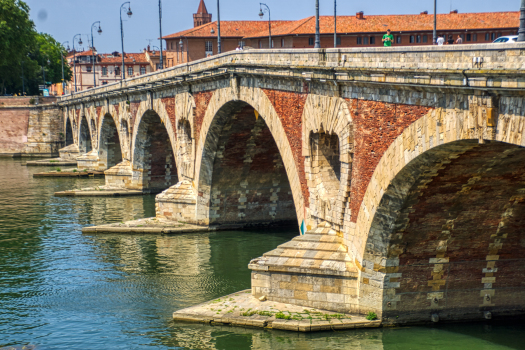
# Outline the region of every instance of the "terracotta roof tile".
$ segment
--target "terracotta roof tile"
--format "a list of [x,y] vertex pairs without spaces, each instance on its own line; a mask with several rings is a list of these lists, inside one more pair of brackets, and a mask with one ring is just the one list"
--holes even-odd
[[[268,21],[221,21],[221,37],[241,37],[251,36],[264,30],[268,31]],[[217,37],[217,22],[215,21],[193,28],[166,36],[162,39],[167,39],[183,37]],[[272,31],[283,25],[296,23],[296,21],[272,21]],[[211,34],[212,27],[215,33]]]
[[[420,14],[418,15],[388,15],[366,16],[362,19],[357,19],[356,16],[337,16],[337,33],[358,33],[385,32],[389,27],[393,32],[406,31],[420,31],[433,29],[433,14]],[[437,30],[445,30],[485,29],[506,28],[515,28],[519,27],[519,12],[487,12],[489,13],[437,14]],[[315,17],[312,16],[289,25],[277,27],[275,31],[272,24],[272,35],[278,36],[280,35],[315,34]],[[320,30],[321,34],[328,34],[333,33],[334,29],[333,16],[320,16]],[[246,36],[254,38],[268,36],[268,31],[266,27],[261,32]]]

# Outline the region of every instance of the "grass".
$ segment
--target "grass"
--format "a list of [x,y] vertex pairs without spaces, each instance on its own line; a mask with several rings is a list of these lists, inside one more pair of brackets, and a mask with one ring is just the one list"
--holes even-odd
[[377,318],[377,314],[374,312],[369,312],[366,317],[367,320],[376,320]]
[[49,160],[50,163],[58,163],[58,161],[56,160]]
[[74,174],[76,171],[77,173],[77,169],[73,169]]
[[57,167],[56,170],[57,172],[61,172],[61,168]]

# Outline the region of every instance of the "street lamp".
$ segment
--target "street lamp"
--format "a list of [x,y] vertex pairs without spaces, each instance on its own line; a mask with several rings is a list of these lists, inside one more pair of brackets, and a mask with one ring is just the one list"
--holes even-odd
[[319,0],[316,0],[316,27],[315,40],[315,44],[314,48],[320,48],[320,41],[319,22]]
[[126,3],[128,5],[128,9],[127,14],[130,19],[132,15],[132,12],[130,8],[130,1],[123,3],[120,8],[120,20],[121,38],[122,58],[122,80],[126,79],[125,78],[125,70],[124,51],[124,44],[123,39],[124,37],[123,30],[122,11],[125,7]]
[[93,28],[94,28],[96,24],[98,24],[98,28],[97,31],[99,35],[102,33],[102,30],[100,26],[100,21],[97,21],[92,24],[91,28],[92,54],[93,74],[94,84],[93,86],[95,89],[96,85],[95,65],[95,49],[94,45]]
[[517,41],[520,42],[525,41],[525,0],[521,0],[520,15],[520,25],[518,33],[518,37]]
[[[264,12],[268,12],[269,18],[268,23],[269,21],[269,48],[271,49],[273,45],[272,46],[271,29],[271,18],[270,9],[266,4],[262,3],[260,3],[260,8],[259,17],[262,19],[264,16]],[[262,5],[263,6],[267,7],[266,8],[263,13]]]
[[77,36],[79,37],[78,44],[81,45],[83,44],[81,38],[81,34],[76,34],[73,38],[73,43],[74,57],[73,62],[74,60],[74,78],[75,92],[77,92],[77,82],[76,75],[77,77],[76,70],[76,53],[75,44],[75,40]]
[[220,5],[219,0],[217,0],[217,10],[218,18],[217,22],[218,40],[217,38],[218,53],[219,55],[222,51],[221,48],[221,44],[220,19]]
[[183,63],[183,43],[182,36],[179,42],[180,51],[181,55],[181,59],[180,62]]
[[337,48],[337,0],[334,0],[334,48]]
[[[64,51],[60,50],[61,56],[62,75],[62,93],[64,96],[65,92],[65,86],[64,71],[64,67],[63,52]],[[63,47],[66,42],[68,45],[66,50],[69,51],[69,42],[67,41],[63,42],[62,45]]]
[[[436,45],[437,41],[437,13],[436,15],[437,7],[437,0],[434,0],[434,15],[433,32],[433,44]],[[521,0],[523,1],[525,0]]]
[[162,7],[161,0],[159,0],[159,19],[160,37],[160,65],[161,69],[164,69],[163,61],[162,42]]
[[48,61],[44,61],[42,65],[43,74],[44,88],[45,90],[47,83],[46,85],[45,72],[45,68],[44,64],[49,65],[51,63],[49,59],[46,60]]

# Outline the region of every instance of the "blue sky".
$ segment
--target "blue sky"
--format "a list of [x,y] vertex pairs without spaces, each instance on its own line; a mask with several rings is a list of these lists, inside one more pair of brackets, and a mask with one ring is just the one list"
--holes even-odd
[[[31,17],[34,21],[38,31],[50,33],[60,42],[69,41],[70,45],[75,34],[83,34],[84,47],[88,47],[86,40],[93,22],[101,20],[102,35],[95,34],[95,46],[99,52],[120,51],[120,32],[119,9],[124,0],[25,0],[31,9]],[[148,45],[148,39],[153,39],[152,45],[159,46],[158,0],[131,0],[132,18],[128,19],[123,11],[126,52],[139,52]],[[374,15],[419,13],[426,10],[433,13],[433,0],[376,0],[372,1],[338,0],[338,15],[354,15],[359,11]],[[200,0],[162,0],[163,12],[163,36],[193,27],[193,14],[197,9]],[[465,12],[518,11],[521,2],[517,0],[438,0],[438,13],[448,13],[452,8]],[[315,13],[315,0],[264,0],[272,12],[272,19],[295,20],[307,17]],[[259,0],[220,0],[221,10],[221,20],[259,20]],[[334,0],[320,0],[320,15],[333,15]],[[213,14],[213,20],[216,20],[217,0],[205,0],[209,12]]]

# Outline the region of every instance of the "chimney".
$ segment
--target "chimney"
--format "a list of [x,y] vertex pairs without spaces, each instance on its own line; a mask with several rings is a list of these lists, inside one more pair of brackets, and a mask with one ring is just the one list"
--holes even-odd
[[423,15],[428,15],[428,11],[424,11],[419,14]]
[[450,14],[457,14],[458,12],[457,8],[456,10],[454,10],[450,11]]
[[359,19],[364,19],[364,12],[362,11],[356,13],[356,18]]
[[150,46],[149,44],[147,47],[147,51],[150,52],[151,51]]

